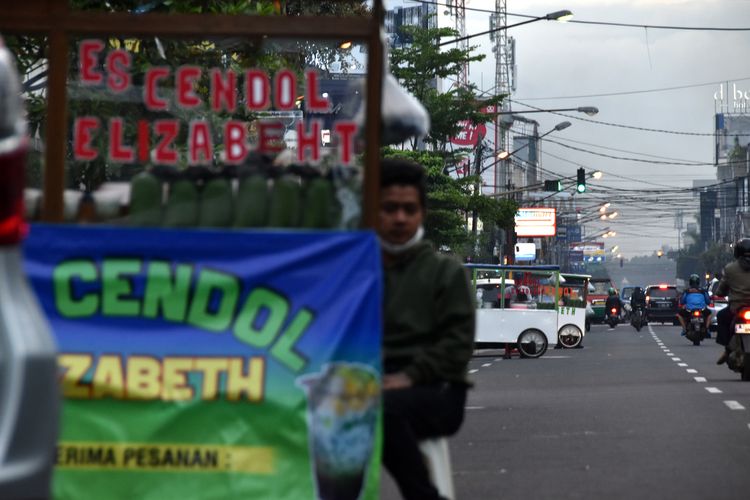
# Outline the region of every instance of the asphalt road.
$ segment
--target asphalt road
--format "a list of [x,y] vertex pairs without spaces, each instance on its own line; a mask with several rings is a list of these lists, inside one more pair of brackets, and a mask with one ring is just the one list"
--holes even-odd
[[[470,364],[476,386],[470,393],[463,429],[449,441],[457,499],[750,499],[750,382],[740,382],[740,375],[714,363],[721,350],[711,339],[697,347],[679,335],[679,327],[654,325],[638,333],[627,324],[611,329],[595,324],[584,340],[584,349],[550,350],[540,359],[502,359],[499,351],[479,351]],[[400,498],[390,478],[384,473],[381,498],[386,499]]]

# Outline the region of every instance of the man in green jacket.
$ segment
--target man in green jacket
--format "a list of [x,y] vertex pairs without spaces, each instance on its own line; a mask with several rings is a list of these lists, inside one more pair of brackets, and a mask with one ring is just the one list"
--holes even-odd
[[427,500],[440,498],[430,478],[417,444],[422,439],[455,434],[462,424],[468,384],[467,367],[473,352],[475,324],[475,309],[467,277],[462,265],[454,259],[436,253],[430,242],[422,240],[426,206],[425,173],[421,165],[405,160],[388,159],[382,162],[379,231],[385,277],[383,358],[384,420],[384,441],[383,462],[397,483],[405,499]]

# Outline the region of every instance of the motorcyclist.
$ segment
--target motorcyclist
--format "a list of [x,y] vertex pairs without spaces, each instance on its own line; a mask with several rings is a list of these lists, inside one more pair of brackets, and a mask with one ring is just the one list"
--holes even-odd
[[728,346],[732,336],[731,325],[733,317],[741,307],[750,305],[750,238],[743,238],[734,245],[734,254],[735,260],[725,267],[715,294],[721,296],[728,296],[728,306],[720,311],[717,315],[717,343],[724,346],[725,350],[717,361],[717,364],[723,364],[727,360],[729,353]]
[[633,290],[630,301],[631,307],[634,313],[638,308],[645,312],[646,301],[645,291],[642,287],[636,286]]
[[617,313],[618,319],[620,313],[622,310],[622,302],[617,292],[614,288],[610,287],[608,290],[608,298],[606,299],[605,308],[606,314],[609,315],[611,310],[616,307]]
[[692,274],[689,278],[689,287],[683,293],[679,301],[679,309],[677,315],[678,320],[682,326],[681,336],[686,336],[687,321],[690,317],[691,311],[700,310],[703,317],[704,323],[707,331],[711,312],[708,306],[710,299],[706,291],[700,288],[700,277],[696,274]]
[[643,315],[645,315],[646,304],[646,300],[645,291],[642,287],[636,286],[633,290],[630,301],[631,309],[631,318],[635,318],[639,309]]

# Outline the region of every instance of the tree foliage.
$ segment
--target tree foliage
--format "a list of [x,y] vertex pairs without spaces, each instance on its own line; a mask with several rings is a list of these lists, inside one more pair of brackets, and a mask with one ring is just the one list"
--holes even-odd
[[485,58],[485,54],[476,54],[476,46],[463,49],[456,47],[443,51],[439,45],[442,39],[459,37],[458,32],[452,28],[425,28],[414,26],[406,26],[401,29],[413,40],[408,46],[396,48],[391,51],[390,66],[392,74],[427,108],[431,121],[431,131],[425,141],[438,151],[445,151],[450,138],[456,136],[461,128],[460,122],[467,121],[476,124],[487,122],[487,116],[480,111],[486,105],[497,105],[502,101],[503,95],[491,95],[477,99],[478,89],[473,83],[464,88],[452,83],[448,89],[441,92],[436,88],[437,79],[444,79],[458,74],[465,64],[481,61]]
[[[432,241],[437,247],[460,255],[476,257],[486,253],[482,251],[495,242],[487,241],[482,245],[482,239],[491,239],[495,227],[508,228],[512,226],[517,207],[514,201],[481,196],[472,189],[476,179],[471,176],[460,178],[454,178],[444,173],[446,155],[439,152],[423,151],[406,151],[391,149],[385,149],[384,157],[399,157],[409,159],[424,166],[427,173],[427,218],[425,222],[426,237]],[[475,209],[478,211],[480,219],[484,222],[485,230],[476,241],[467,229],[468,213]]]
[[[429,208],[426,226],[427,235],[439,246],[476,259],[489,260],[497,240],[499,229],[511,229],[517,208],[515,201],[483,196],[477,188],[481,183],[480,177],[469,175],[456,179],[448,175],[465,154],[465,150],[451,151],[447,148],[451,138],[457,135],[466,121],[476,125],[488,121],[488,116],[481,111],[486,106],[500,104],[503,95],[494,95],[478,98],[479,92],[474,84],[462,87],[452,83],[448,89],[438,90],[437,82],[458,74],[466,64],[483,60],[485,55],[476,53],[476,45],[464,50],[457,45],[443,51],[439,44],[444,40],[458,37],[459,33],[453,28],[424,28],[416,26],[407,26],[402,28],[412,42],[406,46],[391,50],[390,69],[399,82],[423,104],[430,116],[431,130],[425,141],[431,148],[431,152],[422,151],[412,152],[390,150],[388,154],[408,157],[424,165],[428,171],[428,192]],[[468,231],[469,219],[475,210],[485,229],[476,236]]]

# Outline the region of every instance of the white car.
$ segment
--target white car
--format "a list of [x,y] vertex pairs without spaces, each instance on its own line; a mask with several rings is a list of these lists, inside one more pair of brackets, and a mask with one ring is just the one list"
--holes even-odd
[[24,167],[28,142],[25,130],[18,77],[15,71],[11,55],[0,38],[0,499],[49,498],[51,477],[56,445],[60,396],[57,379],[56,351],[46,320],[26,279],[20,245],[26,230],[23,214]]

